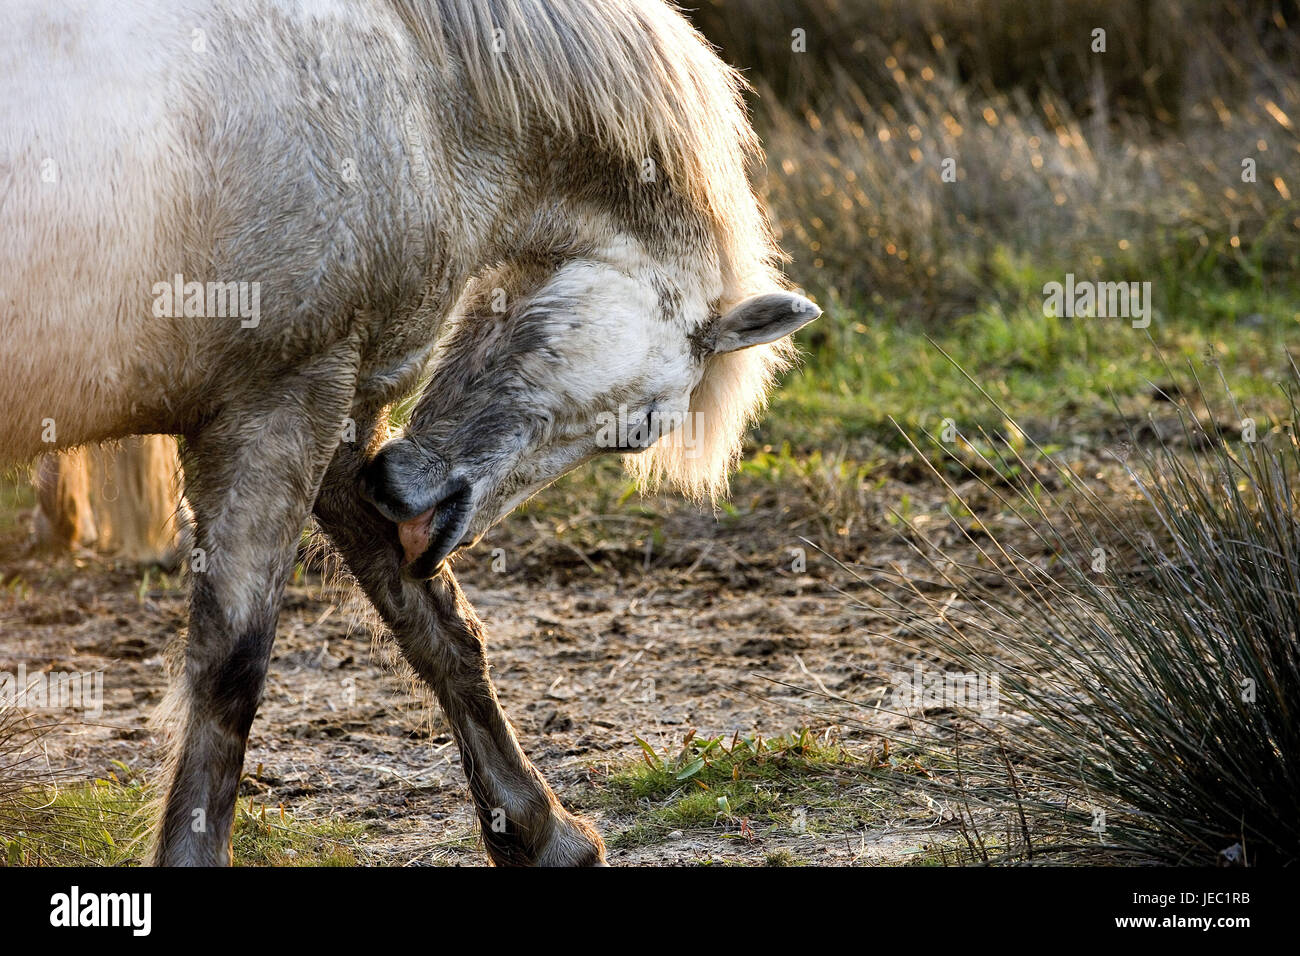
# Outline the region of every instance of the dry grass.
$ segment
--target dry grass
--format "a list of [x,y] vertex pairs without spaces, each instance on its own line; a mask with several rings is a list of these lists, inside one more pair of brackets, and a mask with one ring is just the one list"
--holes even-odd
[[[769,155],[765,190],[798,281],[837,302],[900,303],[926,316],[950,317],[991,296],[1038,296],[1044,270],[1156,281],[1166,309],[1179,307],[1178,288],[1190,277],[1220,274],[1251,284],[1292,280],[1287,264],[1300,254],[1300,46],[1292,3],[1132,4],[1057,1],[1035,4],[1033,17],[1009,0],[842,3],[721,0],[704,6],[695,18],[733,61],[747,67],[760,93],[756,114]],[[1107,28],[1107,52],[1091,53],[1091,29]],[[807,53],[792,53],[790,30],[807,29]],[[1242,182],[1242,161],[1256,160],[1256,183]],[[955,182],[944,182],[944,160],[954,161]]]

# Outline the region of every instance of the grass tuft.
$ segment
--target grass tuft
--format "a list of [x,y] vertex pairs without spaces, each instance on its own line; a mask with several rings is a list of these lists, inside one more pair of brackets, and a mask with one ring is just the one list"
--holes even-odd
[[882,808],[872,799],[874,772],[925,773],[915,757],[891,752],[888,744],[865,755],[849,751],[829,732],[818,735],[805,728],[787,735],[770,738],[744,736],[700,738],[691,730],[677,749],[658,751],[638,736],[643,759],[610,775],[603,797],[605,811],[635,813],[635,823],[613,838],[612,846],[629,847],[660,843],[673,831],[709,832],[727,839],[755,840],[762,835],[852,832],[881,819]]
[[[1294,427],[1300,420],[1300,374],[1293,366],[1289,421],[1255,423],[1239,413],[1241,431],[1227,434],[1195,414],[1208,405],[1199,379],[1180,389],[1178,434],[1153,430],[1154,440],[1131,429],[1123,471],[1130,485],[1126,495],[1104,497],[1066,468],[1073,498],[1058,500],[1023,482],[1002,493],[972,468],[967,470],[971,485],[993,492],[1034,530],[1040,549],[999,542],[977,516],[953,522],[977,558],[965,558],[913,525],[910,540],[929,572],[909,575],[911,606],[884,589],[876,589],[910,625],[927,667],[998,678],[1000,716],[966,714],[968,730],[920,731],[915,745],[948,754],[955,769],[924,781],[931,793],[951,802],[972,855],[983,860],[1094,852],[1172,863],[1289,865],[1300,859],[1300,823],[1286,811],[1300,790],[1300,599],[1300,447]],[[1004,464],[1024,461],[1013,445],[980,436]],[[970,494],[948,484],[959,503]]]

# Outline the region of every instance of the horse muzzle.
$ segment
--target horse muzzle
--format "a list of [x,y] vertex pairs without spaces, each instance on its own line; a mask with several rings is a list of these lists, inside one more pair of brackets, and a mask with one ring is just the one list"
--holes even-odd
[[396,526],[404,555],[403,568],[414,577],[431,577],[441,562],[462,542],[474,513],[472,486],[465,478],[451,474],[452,469],[444,457],[421,448],[407,439],[399,439],[383,447],[374,458],[364,466],[360,475],[360,495]]
[[413,577],[424,578],[432,576],[440,564],[462,543],[474,512],[471,489],[467,481],[456,479],[444,486],[442,496],[434,507],[410,519],[398,523],[398,532],[404,555],[404,570]]

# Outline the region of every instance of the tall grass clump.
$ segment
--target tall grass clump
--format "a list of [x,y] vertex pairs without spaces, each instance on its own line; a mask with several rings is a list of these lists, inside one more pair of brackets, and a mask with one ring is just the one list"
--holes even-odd
[[[1044,461],[1029,462],[1014,444],[985,434],[962,439],[963,454],[934,469],[956,500],[957,548],[912,524],[911,539],[928,572],[907,575],[908,590],[875,588],[888,611],[905,623],[928,666],[998,677],[1000,715],[931,723],[919,712],[915,746],[944,753],[949,772],[936,773],[923,787],[954,803],[965,833],[990,824],[1013,835],[1000,849],[1012,858],[1095,852],[1171,863],[1288,865],[1300,861],[1300,820],[1294,812],[1300,787],[1300,449],[1296,433],[1300,376],[1293,364],[1288,421],[1254,423],[1226,397],[1235,417],[1231,432],[1192,404],[1208,405],[1198,381],[1179,411],[1180,428],[1134,429],[1120,474],[1130,484],[1127,492],[1104,492],[1067,465],[1055,464],[1067,490],[1051,493],[1040,480]],[[967,499],[975,486],[990,493],[1031,531],[1018,545],[993,535]]]

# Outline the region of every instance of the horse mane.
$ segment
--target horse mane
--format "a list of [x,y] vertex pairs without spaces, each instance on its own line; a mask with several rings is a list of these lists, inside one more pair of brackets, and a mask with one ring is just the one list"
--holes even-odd
[[[776,269],[782,257],[748,179],[748,162],[762,154],[742,97],[748,85],[670,3],[652,0],[389,0],[408,28],[427,49],[449,88],[466,90],[478,117],[518,133],[541,126],[577,142],[594,143],[636,169],[649,157],[712,231],[723,287],[719,307],[724,311],[748,295],[785,286]],[[712,357],[691,401],[697,440],[689,450],[670,434],[642,454],[626,458],[629,471],[646,488],[667,480],[691,496],[714,498],[727,490],[727,475],[739,457],[745,432],[763,405],[774,377],[791,362],[793,346],[786,341]]]

